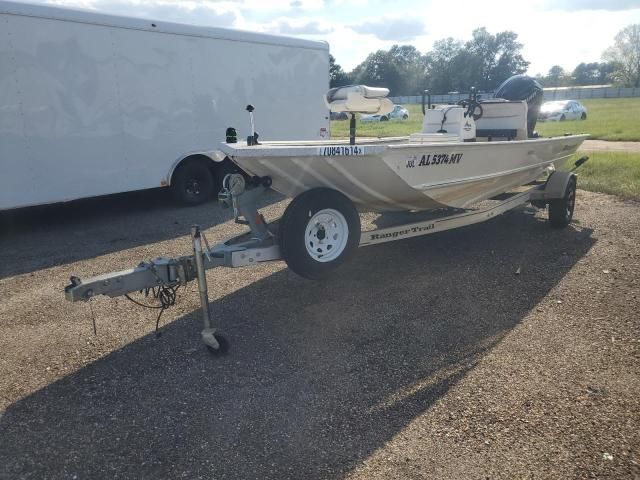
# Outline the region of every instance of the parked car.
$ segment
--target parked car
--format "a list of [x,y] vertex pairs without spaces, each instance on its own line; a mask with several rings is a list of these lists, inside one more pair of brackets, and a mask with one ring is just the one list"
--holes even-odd
[[544,103],[541,107],[538,117],[538,121],[549,121],[582,120],[586,120],[587,116],[587,110],[580,102],[571,100],[564,100],[562,101],[549,101]]
[[405,120],[409,118],[409,111],[405,108],[400,105],[394,105],[394,109],[390,113],[383,115],[361,115],[361,122],[365,123],[372,122],[387,121],[391,119],[400,119]]
[[330,120],[347,120],[349,119],[349,115],[345,112],[330,112]]

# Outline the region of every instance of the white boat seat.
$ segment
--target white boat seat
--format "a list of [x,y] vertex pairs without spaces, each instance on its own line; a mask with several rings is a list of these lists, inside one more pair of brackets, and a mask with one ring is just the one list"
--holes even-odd
[[385,97],[389,94],[388,88],[370,87],[363,85],[349,85],[351,86],[337,87],[329,90],[325,95],[325,103],[331,112],[337,112],[358,113],[384,115],[391,112],[395,104]]

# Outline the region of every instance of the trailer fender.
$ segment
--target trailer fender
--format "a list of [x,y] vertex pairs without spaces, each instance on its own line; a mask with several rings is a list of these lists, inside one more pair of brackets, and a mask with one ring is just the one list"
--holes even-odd
[[576,177],[575,173],[562,171],[554,171],[549,176],[544,186],[540,191],[532,192],[531,201],[545,202],[546,203],[552,200],[557,200],[563,198],[568,184],[571,179]]

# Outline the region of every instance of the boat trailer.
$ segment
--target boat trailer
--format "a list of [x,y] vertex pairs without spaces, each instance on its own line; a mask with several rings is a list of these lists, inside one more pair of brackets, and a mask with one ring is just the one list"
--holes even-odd
[[[219,202],[225,208],[232,208],[236,223],[247,225],[250,231],[210,247],[200,226],[195,224],[191,229],[193,254],[175,258],[160,257],[140,264],[135,268],[101,275],[83,280],[74,276],[65,288],[66,299],[72,302],[87,301],[98,295],[113,297],[122,296],[135,292],[155,289],[159,292],[173,290],[197,279],[203,328],[201,334],[203,342],[212,353],[224,353],[228,344],[225,338],[217,332],[213,325],[209,304],[206,270],[217,267],[242,267],[270,261],[282,260],[276,221],[269,225],[258,209],[259,200],[269,189],[272,181],[267,177],[247,179],[241,174],[229,174],[224,178],[222,191],[218,195]],[[553,202],[564,202],[553,218],[550,207],[550,221],[557,226],[565,226],[571,221],[575,199],[576,177],[572,170],[568,172],[552,171],[545,181],[529,185],[526,190],[502,195],[499,200],[487,207],[461,211],[420,221],[360,232],[359,246],[366,246],[435,233],[483,222],[529,202],[540,209]],[[583,157],[575,163],[574,170],[585,162],[589,157]],[[163,310],[171,304],[161,299]]]

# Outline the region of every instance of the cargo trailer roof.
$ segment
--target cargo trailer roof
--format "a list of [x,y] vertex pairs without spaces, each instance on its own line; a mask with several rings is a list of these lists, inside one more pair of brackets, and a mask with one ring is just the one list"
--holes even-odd
[[200,26],[169,22],[153,19],[106,14],[88,10],[38,4],[0,0],[0,14],[17,15],[74,22],[112,27],[140,30],[152,32],[200,37],[223,39],[227,40],[322,50],[329,50],[328,42],[323,41],[314,41],[285,36],[252,32],[226,28]]

